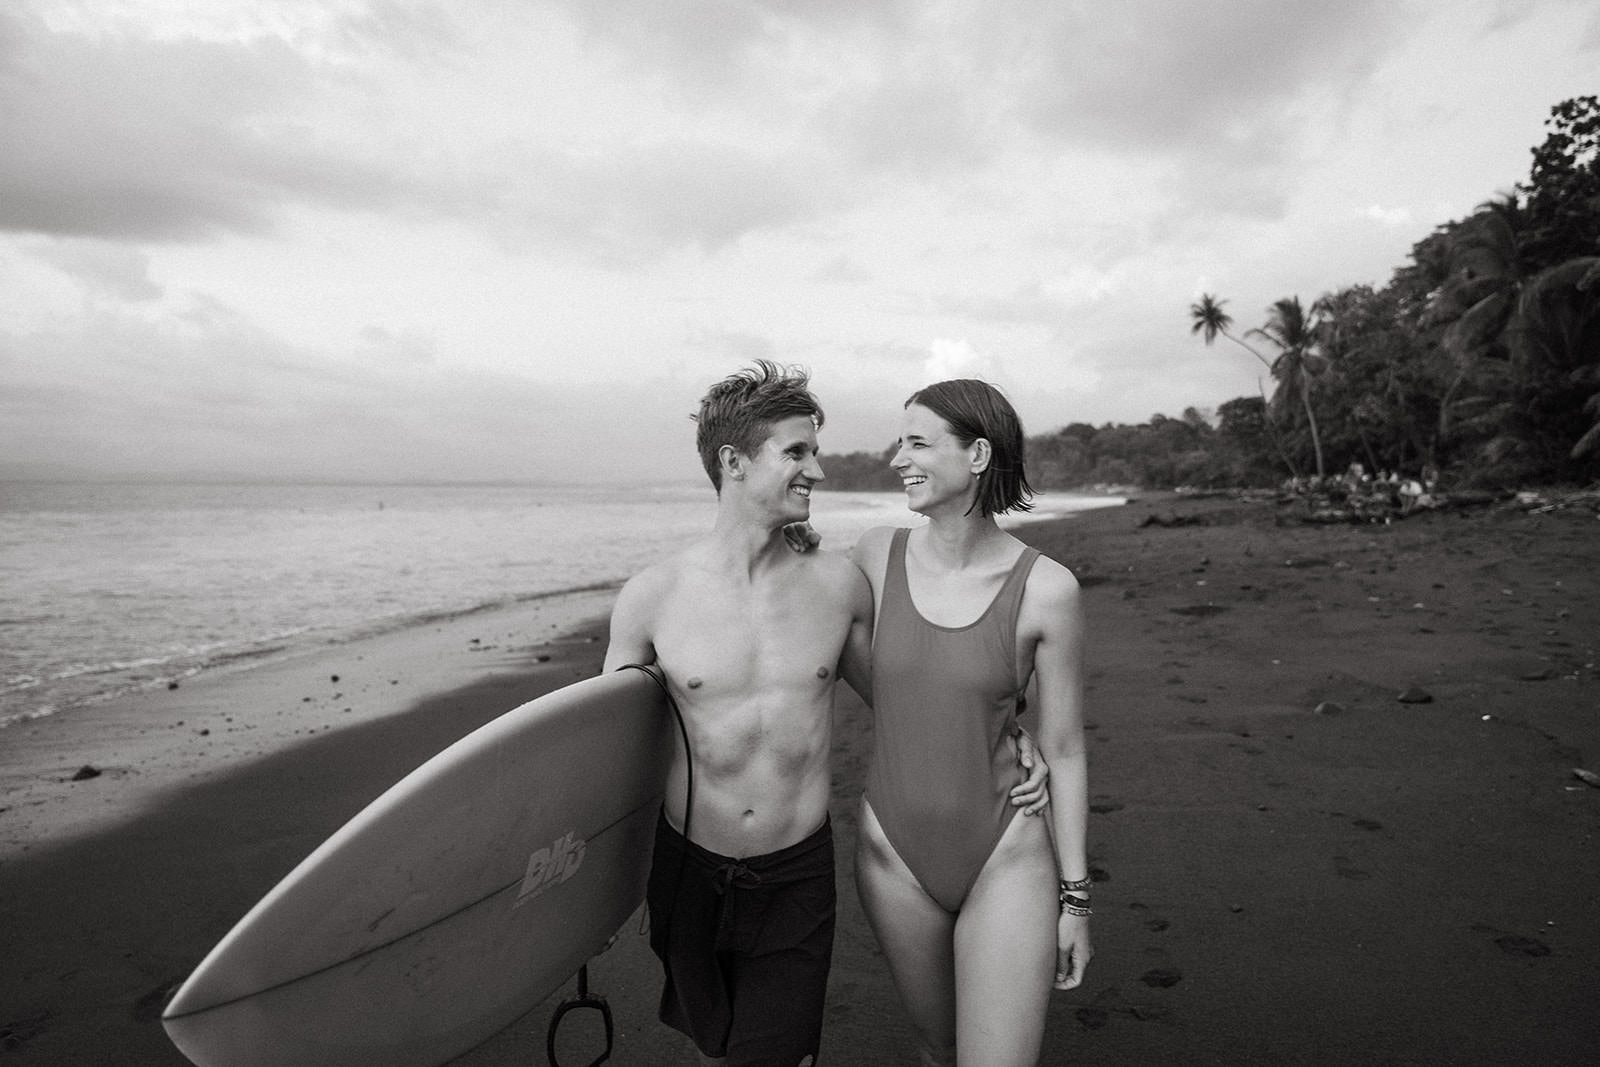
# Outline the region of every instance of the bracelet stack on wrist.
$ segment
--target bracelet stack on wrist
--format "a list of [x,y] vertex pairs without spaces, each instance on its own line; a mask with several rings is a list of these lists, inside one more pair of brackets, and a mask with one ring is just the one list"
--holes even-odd
[[1086,917],[1092,915],[1089,897],[1087,893],[1093,883],[1091,877],[1078,880],[1060,879],[1058,899],[1061,909],[1064,913],[1078,917]]

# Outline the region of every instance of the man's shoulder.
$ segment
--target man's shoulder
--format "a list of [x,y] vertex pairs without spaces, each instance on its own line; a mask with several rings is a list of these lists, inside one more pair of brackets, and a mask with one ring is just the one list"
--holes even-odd
[[619,595],[622,600],[657,601],[676,585],[684,569],[686,553],[680,552],[654,563],[637,572],[625,582]]

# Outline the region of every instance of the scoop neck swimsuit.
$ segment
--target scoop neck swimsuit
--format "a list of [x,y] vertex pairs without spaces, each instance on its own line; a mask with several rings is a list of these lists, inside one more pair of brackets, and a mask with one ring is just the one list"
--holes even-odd
[[930,897],[948,911],[958,911],[1016,811],[1007,794],[1018,780],[1016,755],[1009,739],[1015,733],[1018,697],[1016,654],[1017,616],[1028,576],[1040,552],[1026,547],[989,606],[972,624],[948,628],[928,622],[912,603],[904,566],[908,529],[896,531],[889,552],[872,652],[874,755],[865,794],[889,842]]

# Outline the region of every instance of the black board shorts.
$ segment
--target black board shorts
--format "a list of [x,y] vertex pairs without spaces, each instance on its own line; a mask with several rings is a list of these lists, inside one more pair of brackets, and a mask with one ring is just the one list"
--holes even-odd
[[829,820],[803,841],[768,855],[735,859],[713,853],[686,839],[660,815],[647,891],[651,947],[662,962],[665,980],[660,1009],[661,1021],[689,1036],[706,1056],[726,1057],[729,1067],[795,1067],[818,1054],[836,916],[834,845]]

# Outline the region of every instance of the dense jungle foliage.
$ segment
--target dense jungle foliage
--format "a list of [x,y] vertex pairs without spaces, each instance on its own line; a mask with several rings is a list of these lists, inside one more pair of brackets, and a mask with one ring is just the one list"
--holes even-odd
[[[1354,462],[1369,471],[1435,477],[1444,485],[1500,488],[1535,484],[1590,483],[1600,476],[1600,99],[1586,95],[1553,107],[1545,141],[1534,149],[1529,180],[1421,239],[1385,286],[1355,285],[1322,295],[1306,308],[1297,295],[1275,301],[1258,327],[1239,332],[1222,299],[1208,293],[1189,308],[1190,331],[1210,346],[1219,336],[1246,350],[1268,368],[1272,394],[1228,400],[1210,418],[1190,407],[1178,419],[1159,415],[1140,425],[1078,423],[1027,440],[1030,478],[1038,489],[1066,489],[1096,484],[1223,487],[1276,485],[1288,479],[1341,474]],[[856,453],[828,460],[828,484],[834,488],[899,488],[883,454]]]

